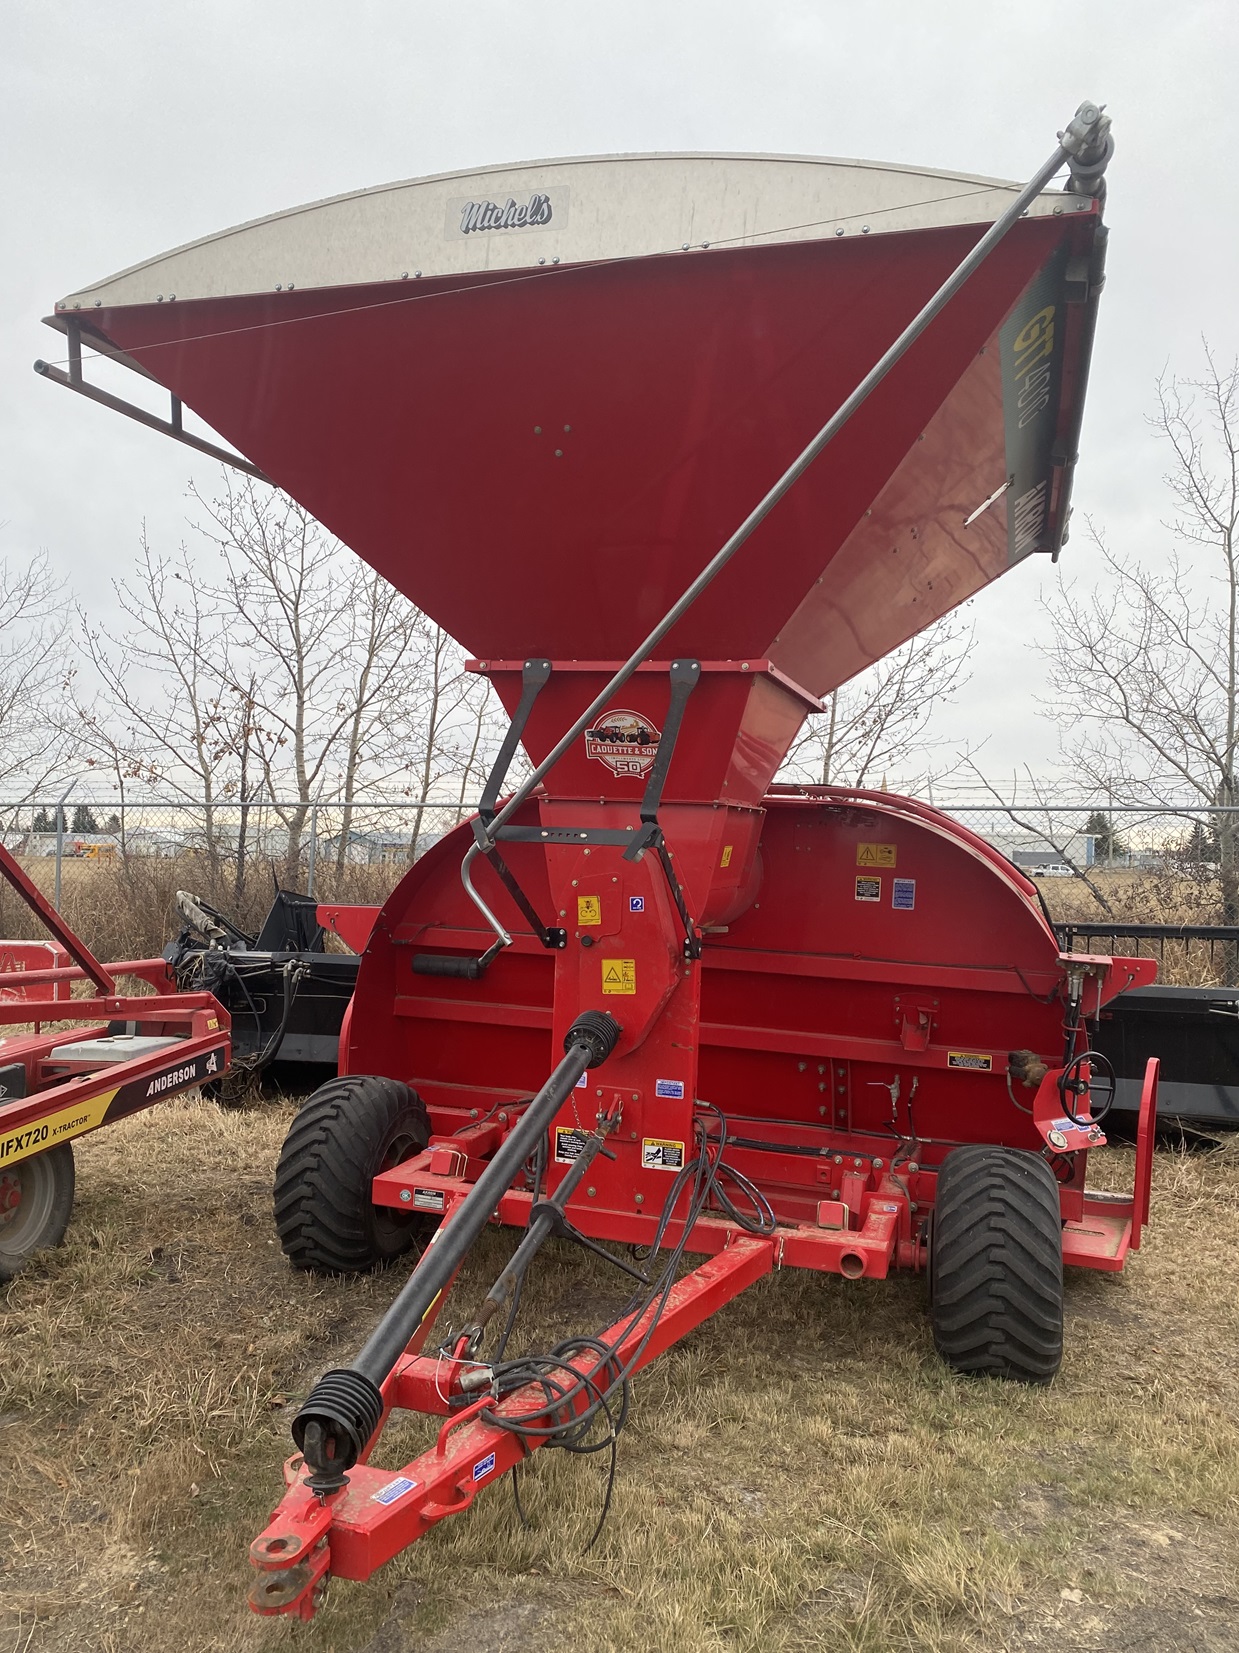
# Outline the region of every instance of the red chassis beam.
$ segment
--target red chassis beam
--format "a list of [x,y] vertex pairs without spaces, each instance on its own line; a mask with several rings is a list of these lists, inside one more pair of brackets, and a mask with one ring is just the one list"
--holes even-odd
[[[480,1488],[494,1481],[536,1449],[538,1438],[526,1441],[486,1420],[486,1412],[528,1417],[546,1397],[533,1385],[496,1402],[486,1395],[447,1420],[434,1447],[395,1472],[360,1463],[350,1470],[347,1487],[322,1499],[305,1486],[302,1462],[295,1456],[284,1466],[288,1489],[268,1526],[251,1547],[250,1558],[261,1574],[250,1593],[251,1606],[262,1615],[293,1614],[305,1620],[312,1617],[328,1574],[362,1581],[444,1518],[468,1509]],[[673,1287],[666,1306],[650,1332],[653,1309],[628,1329],[619,1347],[619,1362],[633,1357],[647,1332],[651,1333],[633,1368],[639,1370],[777,1265],[777,1241],[716,1224],[723,1231],[721,1249]],[[384,1394],[394,1389],[397,1404],[420,1402],[437,1388],[440,1403],[461,1370],[457,1362],[406,1359],[397,1365]],[[571,1364],[586,1372],[592,1368],[589,1356]],[[622,1324],[602,1336],[618,1336]]]
[[[777,1234],[778,1264],[866,1278],[884,1278],[892,1267],[919,1269],[925,1258],[924,1221],[935,1197],[936,1173],[929,1167],[905,1166],[895,1174],[888,1159],[892,1145],[887,1139],[765,1120],[760,1127],[764,1134],[801,1148],[808,1139],[827,1146],[814,1157],[785,1158],[732,1143],[728,1158],[769,1195],[781,1220]],[[1138,1249],[1142,1224],[1147,1222],[1157,1104],[1158,1064],[1150,1061],[1142,1089],[1135,1182],[1132,1195],[1097,1194],[1086,1189],[1081,1176],[1061,1185],[1064,1264],[1108,1271],[1121,1271],[1129,1249]],[[374,1178],[374,1202],[400,1210],[436,1208],[424,1196],[450,1201],[461,1198],[518,1113],[515,1107],[491,1122],[462,1124],[450,1135],[434,1136],[426,1152]],[[573,1206],[574,1221],[592,1239],[624,1244],[648,1244],[658,1221],[657,1214],[593,1204]],[[496,1211],[500,1223],[524,1228],[532,1196],[514,1187],[503,1196]],[[704,1221],[695,1228],[690,1249],[704,1253],[716,1250],[725,1226]],[[1083,1150],[1105,1141],[1082,1128],[1071,1133],[1070,1150]],[[669,1244],[679,1239],[683,1224],[674,1219],[667,1230]],[[1057,1097],[1054,1069],[1043,1082],[1043,1089]]]
[[[60,1020],[85,1020],[88,1024],[75,1035],[43,1033],[4,1041],[5,1062],[24,1064],[27,1094],[0,1106],[0,1169],[141,1110],[169,1096],[226,1073],[230,1056],[230,1017],[209,993],[64,1001],[46,1007]],[[54,1053],[74,1038],[95,1039],[106,1037],[108,1024],[97,1021],[102,1008],[112,1017],[135,1023],[142,1031],[174,1036],[175,1043],[126,1061],[75,1072],[58,1064]],[[30,1019],[30,1012],[41,1005],[0,1005],[0,1024]]]

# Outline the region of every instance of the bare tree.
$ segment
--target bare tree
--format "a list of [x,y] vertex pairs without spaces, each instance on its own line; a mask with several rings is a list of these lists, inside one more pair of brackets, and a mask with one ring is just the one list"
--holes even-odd
[[[1014,826],[1027,834],[1034,845],[1047,847],[1085,885],[1106,914],[1113,917],[1113,909],[1105,894],[1089,874],[1086,858],[1082,859],[1078,852],[1080,837],[1078,817],[1070,817],[1065,822],[1055,808],[1051,789],[1025,765],[1022,785],[1013,775],[1010,799],[1004,800],[1000,791],[980,770],[971,759],[966,759],[966,767],[980,787],[989,794]],[[1022,792],[1026,801],[1018,806],[1015,801],[1016,792]],[[1113,830],[1107,825],[1108,842],[1113,842]]]
[[[449,786],[464,793],[480,784],[479,762],[491,743],[489,690],[466,672],[460,647],[378,574],[346,552],[294,501],[230,479],[223,497],[203,504],[209,519],[204,531],[217,549],[224,574],[216,601],[233,637],[243,638],[245,659],[267,663],[249,689],[259,713],[256,724],[270,736],[259,752],[269,799],[288,793],[298,802],[276,809],[288,833],[288,866],[296,869],[311,804],[340,802],[342,822],[335,859],[343,866],[357,805],[364,797],[413,789],[422,800]],[[413,833],[413,854],[423,818],[419,807]]]
[[238,775],[253,742],[253,706],[233,687],[232,642],[186,545],[170,560],[153,552],[144,529],[134,577],[113,583],[121,616],[113,626],[93,626],[79,607],[79,651],[88,670],[88,682],[76,681],[70,713],[81,730],[89,768],[109,776],[123,800],[129,791],[165,790],[204,807],[202,841],[214,880],[224,851],[217,826],[217,807],[235,796]]
[[74,730],[56,714],[69,672],[65,644],[69,605],[61,585],[52,577],[45,552],[20,562],[0,562],[0,793],[14,803],[38,796],[51,780],[64,776],[74,742]]
[[392,723],[392,689],[404,675],[417,629],[417,612],[390,586],[342,550],[299,505],[286,497],[228,478],[224,495],[210,502],[197,496],[208,517],[201,531],[217,550],[219,575],[210,593],[216,619],[239,644],[248,674],[244,690],[235,669],[228,674],[234,690],[252,700],[261,736],[256,751],[266,793],[287,833],[287,871],[292,875],[299,864],[306,823],[312,803],[341,794],[350,806],[364,765],[382,759]]
[[[1150,424],[1171,455],[1166,481],[1176,508],[1166,526],[1174,541],[1163,566],[1154,567],[1111,548],[1099,527],[1089,526],[1101,556],[1101,578],[1092,592],[1067,585],[1048,606],[1054,639],[1046,649],[1052,693],[1046,706],[1063,733],[1065,747],[1078,776],[1117,803],[1150,804],[1166,811],[1187,803],[1233,810],[1239,801],[1236,769],[1239,744],[1239,364],[1222,367],[1206,342],[1204,373],[1193,380],[1164,375],[1157,383],[1158,405]],[[1233,813],[1220,813],[1218,823],[1221,922],[1239,923],[1238,821]]]
[[[199,500],[204,545],[161,559],[144,538],[135,575],[116,586],[121,619],[111,626],[91,626],[82,616],[80,646],[87,681],[78,685],[75,709],[97,766],[120,788],[171,791],[205,806],[205,838],[213,875],[224,856],[235,857],[234,896],[243,895],[253,809],[272,813],[285,830],[285,877],[297,878],[310,814],[317,805],[337,804],[342,817],[336,862],[344,864],[357,806],[368,797],[465,795],[476,790],[494,737],[488,686],[466,673],[459,648],[386,581],[346,551],[292,500],[254,485],[227,480],[220,498]],[[227,829],[218,825],[223,804],[229,804]]]
[[408,859],[415,860],[427,812],[426,801],[454,780],[457,806],[463,805],[469,792],[481,789],[484,779],[483,762],[501,739],[500,718],[487,681],[465,673],[462,652],[441,628],[426,620],[424,628],[424,652],[419,682],[424,694],[418,724],[421,751],[415,761],[414,784],[420,801],[414,816]]
[[[926,728],[933,709],[967,681],[966,661],[974,639],[973,627],[958,613],[950,614],[825,698],[823,712],[810,717],[789,752],[781,772],[787,779],[862,787],[876,784],[891,769],[903,768],[915,754],[922,765],[918,779],[923,783],[931,771],[925,760],[938,743],[927,739]],[[917,780],[903,782],[914,788]]]

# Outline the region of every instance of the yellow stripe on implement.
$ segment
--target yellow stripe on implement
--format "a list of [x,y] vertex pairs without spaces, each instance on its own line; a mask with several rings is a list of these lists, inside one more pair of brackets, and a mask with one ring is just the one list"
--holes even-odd
[[69,1140],[101,1124],[113,1099],[117,1094],[117,1088],[112,1088],[93,1097],[79,1100],[74,1104],[19,1128],[0,1135],[0,1166],[11,1164],[49,1148],[62,1141]]

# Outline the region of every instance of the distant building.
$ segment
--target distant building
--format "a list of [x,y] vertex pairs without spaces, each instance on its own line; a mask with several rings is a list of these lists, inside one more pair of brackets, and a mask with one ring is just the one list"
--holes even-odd
[[1029,872],[1035,866],[1069,862],[1080,868],[1092,866],[1096,860],[1095,850],[1096,840],[1093,836],[1080,833],[1071,833],[1058,840],[1058,849],[1048,845],[1045,837],[1031,832],[1005,830],[984,835],[990,844],[1018,866]]
[[[344,861],[351,865],[390,865],[407,863],[411,858],[412,834],[407,832],[377,830],[373,831],[350,831],[343,840],[345,845]],[[335,834],[320,841],[319,852],[325,859],[338,859],[343,835]],[[417,835],[416,856],[422,855],[440,839],[441,833],[430,832]]]

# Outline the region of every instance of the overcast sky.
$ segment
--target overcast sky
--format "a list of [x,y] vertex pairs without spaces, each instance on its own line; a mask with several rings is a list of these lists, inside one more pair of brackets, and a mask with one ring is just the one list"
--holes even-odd
[[[39,323],[60,295],[166,248],[246,219],[345,190],[456,168],[548,156],[647,150],[775,151],[861,157],[1024,179],[1052,150],[1056,133],[1086,96],[1108,104],[1118,151],[1109,175],[1110,257],[1075,495],[1076,508],[1105,524],[1115,544],[1154,558],[1166,549],[1163,458],[1145,423],[1160,370],[1195,371],[1203,331],[1227,359],[1239,348],[1239,304],[1236,300],[1239,8],[1234,0],[1044,0],[1037,6],[926,0],[765,0],[483,0],[431,7],[408,0],[185,0],[178,6],[133,0],[8,0],[0,9],[0,127],[5,255],[0,260],[0,555],[19,558],[42,547],[90,609],[103,613],[111,579],[130,565],[143,518],[156,544],[172,548],[184,531],[188,479],[211,491],[218,469],[170,442],[35,378],[32,359],[63,354],[63,343]],[[1055,734],[1036,716],[1038,589],[1052,597],[1060,575],[1034,557],[973,604],[980,640],[970,687],[936,718],[937,733],[989,742],[983,766],[998,775],[1024,759],[1045,770],[1055,758]],[[1078,531],[1059,565],[1066,577],[1088,574],[1089,545]]]

